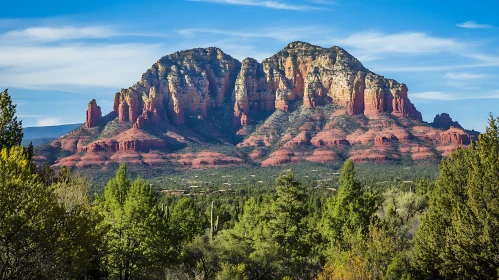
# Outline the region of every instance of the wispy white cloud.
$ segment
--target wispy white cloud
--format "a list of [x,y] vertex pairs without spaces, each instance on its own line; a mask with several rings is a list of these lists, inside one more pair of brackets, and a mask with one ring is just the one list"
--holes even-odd
[[427,91],[429,92],[410,93],[409,96],[410,99],[419,100],[453,100],[456,98],[452,95],[447,93],[432,91]]
[[499,91],[490,91],[483,95],[469,94],[452,94],[444,92],[436,91],[429,91],[427,92],[423,92],[413,93],[409,94],[409,98],[416,100],[441,100],[445,101],[446,100],[450,101],[455,100],[461,100],[484,99],[499,99]]
[[334,1],[324,0],[306,0],[306,2],[315,4],[324,5],[331,5],[336,3]]
[[92,42],[86,39],[99,38],[106,38],[120,34],[124,34],[104,26],[100,27],[96,26],[86,27],[63,26],[61,27],[34,27],[21,30],[10,31],[0,35],[2,42],[0,46],[0,86],[33,89],[66,89],[86,87],[107,87],[120,88],[133,84],[150,65],[164,54],[164,46],[159,44],[133,43]]
[[460,72],[456,73],[446,73],[445,76],[446,78],[454,80],[472,80],[483,79],[488,77],[491,75],[485,74],[481,74],[465,72]]
[[53,126],[63,124],[62,119],[63,118],[51,117],[44,117],[37,120],[37,125],[35,126]]
[[342,39],[338,39],[333,41],[341,46],[350,47],[369,53],[395,53],[422,54],[448,52],[461,50],[465,48],[465,44],[454,39],[437,37],[432,36],[424,33],[410,32],[387,34],[375,32],[364,32],[362,33],[357,33]]
[[110,44],[98,45],[76,44],[74,45],[48,46],[0,47],[0,85],[6,87],[13,87],[33,89],[50,89],[64,87],[109,87],[120,88],[130,85],[138,79],[142,73],[164,54],[161,45],[135,44]]
[[465,22],[460,24],[456,24],[456,26],[463,28],[472,29],[479,29],[488,28],[492,28],[493,26],[489,24],[482,24],[478,23],[475,21],[467,21]]
[[30,28],[12,30],[0,35],[0,40],[9,43],[9,45],[20,44],[37,44],[55,42],[69,41],[81,39],[99,39],[122,36],[134,36],[157,37],[165,37],[161,34],[132,32],[123,32],[115,29],[109,26],[85,26],[79,27],[68,25],[70,26],[62,26],[56,27],[50,26],[28,27]]
[[468,69],[488,67],[499,67],[499,63],[492,63],[494,62],[486,63],[473,63],[465,64],[443,65],[435,65],[430,62],[428,63],[430,64],[422,66],[418,65],[412,66],[392,66],[388,65],[371,67],[376,71],[383,72],[432,72],[451,71],[463,69]]
[[324,8],[315,6],[307,5],[302,5],[290,4],[278,1],[273,1],[251,0],[186,0],[192,2],[204,2],[222,4],[232,5],[249,6],[261,7],[273,9],[288,10],[301,11],[320,10]]
[[87,38],[104,38],[117,35],[118,34],[111,29],[103,26],[92,26],[79,28],[72,26],[67,26],[63,27],[35,27],[19,30],[9,31],[0,38],[3,40],[10,40],[14,41],[21,40],[27,40],[37,42],[51,42],[55,41]]
[[265,38],[274,39],[283,42],[290,42],[295,40],[304,39],[304,37],[311,37],[325,35],[328,32],[316,26],[307,26],[303,27],[295,26],[291,27],[287,26],[272,26],[267,28],[263,31],[257,30],[258,31],[253,30],[249,31],[245,30],[237,30],[237,31],[218,29],[199,29],[193,28],[176,30],[177,33],[185,37],[192,38],[200,35],[201,34],[245,38]]

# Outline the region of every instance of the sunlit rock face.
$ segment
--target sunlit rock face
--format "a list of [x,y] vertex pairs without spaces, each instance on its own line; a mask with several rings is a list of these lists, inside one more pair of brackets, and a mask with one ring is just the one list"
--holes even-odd
[[115,94],[114,109],[118,115],[120,121],[133,123],[136,128],[141,128],[145,125],[171,121],[173,124],[180,125],[184,124],[186,115],[199,115],[206,117],[211,108],[219,108],[231,100],[233,84],[240,68],[240,62],[226,54],[217,48],[207,48],[205,49],[196,49],[179,52],[163,57],[144,73],[141,80],[130,88],[122,90]]
[[375,116],[386,111],[398,117],[421,120],[421,115],[410,101],[407,94],[408,90],[407,86],[369,71],[355,58],[343,49],[339,47],[323,48],[302,42],[293,42],[286,46],[282,51],[260,63],[252,59],[244,60],[236,82],[235,91],[235,124],[239,121],[241,125],[246,125],[248,121],[248,115],[255,111],[271,111],[275,109],[287,111],[291,102],[299,100],[303,102],[304,106],[311,108],[329,103],[334,103],[347,108],[348,115],[363,114],[367,116]]

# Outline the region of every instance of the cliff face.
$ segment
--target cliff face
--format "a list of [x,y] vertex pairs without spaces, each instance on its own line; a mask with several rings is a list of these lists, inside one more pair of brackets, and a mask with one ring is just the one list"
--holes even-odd
[[294,42],[275,55],[260,63],[248,57],[241,63],[217,48],[197,49],[174,53],[159,60],[144,74],[138,83],[115,94],[113,111],[118,115],[120,121],[132,123],[135,128],[143,128],[147,125],[170,121],[176,125],[184,125],[186,116],[193,115],[206,118],[211,108],[220,108],[232,102],[234,110],[234,125],[249,125],[252,116],[263,112],[268,114],[276,110],[288,111],[291,103],[295,101],[302,101],[305,106],[310,108],[331,103],[347,107],[349,115],[360,114],[375,116],[380,113],[387,112],[399,117],[421,120],[421,115],[408,98],[406,85],[373,73],[363,67],[359,61],[340,47],[324,48],[301,42]]
[[[115,93],[113,111],[104,117],[95,100],[89,101],[85,126],[54,141],[51,145],[59,154],[48,158],[57,158],[55,165],[83,166],[102,163],[125,162],[144,164],[176,164],[189,168],[257,162],[264,166],[302,161],[321,162],[341,161],[347,158],[360,162],[409,159],[414,160],[439,160],[442,155],[446,156],[458,147],[464,147],[476,139],[445,114],[436,117],[432,127],[422,121],[421,114],[409,100],[407,86],[369,71],[354,57],[340,47],[324,48],[301,42],[293,42],[273,56],[261,62],[248,58],[240,62],[216,48],[186,50],[163,57],[141,76],[140,81],[128,88]],[[191,143],[196,151],[200,146],[225,145],[236,151],[237,157],[211,151],[192,153]]]
[[143,128],[145,125],[171,121],[175,125],[184,125],[185,115],[200,115],[205,118],[211,108],[221,108],[228,98],[230,100],[231,92],[235,78],[240,68],[240,63],[217,48],[208,48],[206,49],[195,49],[176,53],[163,57],[146,72],[138,83],[127,89],[123,89],[115,95],[114,106],[113,110],[117,113],[121,122],[130,122],[137,128]]
[[415,108],[408,98],[406,85],[371,72],[365,68],[359,61],[344,50],[338,47],[334,47],[327,49],[301,42],[293,42],[277,54],[265,60],[261,64],[251,58],[243,61],[241,71],[238,76],[235,89],[234,122],[246,125],[251,114],[261,111],[271,111],[275,109],[287,111],[291,102],[301,100],[306,107],[310,108],[331,103],[346,107],[348,114],[363,114],[369,117],[386,112],[398,117],[422,120],[421,114]]

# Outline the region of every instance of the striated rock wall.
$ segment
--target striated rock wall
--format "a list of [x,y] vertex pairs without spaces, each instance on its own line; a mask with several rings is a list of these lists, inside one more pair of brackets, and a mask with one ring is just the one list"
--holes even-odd
[[262,65],[252,58],[248,58],[242,61],[241,69],[235,82],[234,95],[234,124],[236,125],[240,123],[245,126],[251,122],[248,116],[249,112],[273,112],[275,109],[275,97],[272,93],[271,86],[267,81]]
[[122,89],[115,97],[113,110],[117,113],[120,121],[133,123],[135,128],[141,128],[147,125],[170,121],[175,124],[180,125],[184,124],[186,114],[197,115],[206,117],[210,108],[221,108],[231,96],[233,84],[240,67],[240,63],[217,48],[206,48],[179,52],[163,57],[146,72],[138,83],[127,89]]
[[264,111],[271,111],[275,109],[287,111],[291,101],[302,100],[306,107],[311,108],[328,103],[334,103],[347,108],[348,115],[363,114],[370,117],[386,112],[401,118],[412,118],[418,120],[423,120],[421,114],[410,101],[407,94],[408,90],[406,85],[373,73],[363,67],[359,61],[344,50],[338,47],[334,47],[327,49],[301,42],[293,42],[277,54],[265,60],[261,64],[252,59],[244,59],[235,87],[234,123],[247,124],[249,115],[253,112]]
[[112,138],[106,138],[100,139],[86,145],[79,145],[77,152],[93,153],[100,152],[125,152],[129,151],[142,152],[148,152],[152,150],[159,150],[164,151],[167,147],[166,143],[161,139],[154,137],[139,130],[132,128]]
[[464,129],[453,127],[452,126],[447,130],[445,131],[440,133],[440,142],[443,144],[464,145],[468,145],[471,143],[471,139],[470,135],[463,130]]
[[88,108],[86,114],[86,120],[84,126],[86,128],[90,128],[94,127],[98,125],[102,118],[102,114],[100,106],[97,106],[97,103],[95,99],[92,99],[88,104]]
[[[292,42],[278,53],[260,63],[252,58],[247,58],[241,63],[217,48],[194,49],[179,52],[163,57],[144,73],[140,81],[131,87],[115,94],[113,110],[121,122],[131,122],[134,128],[143,128],[148,125],[170,122],[176,125],[184,125],[186,116],[198,116],[206,118],[211,108],[221,108],[227,105],[232,106],[234,112],[233,125],[244,125],[251,123],[251,118],[261,113],[271,113],[275,110],[288,111],[292,101],[302,101],[305,107],[311,108],[329,103],[334,103],[346,107],[348,115],[363,114],[370,117],[386,112],[401,118],[410,118],[421,120],[421,115],[408,98],[406,85],[373,73],[367,69],[354,57],[340,47],[324,48],[301,42]],[[90,127],[95,124],[89,123]]]

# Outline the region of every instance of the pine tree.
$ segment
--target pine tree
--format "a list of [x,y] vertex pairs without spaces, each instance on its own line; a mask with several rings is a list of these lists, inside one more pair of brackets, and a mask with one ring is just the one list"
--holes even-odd
[[323,224],[322,232],[324,237],[329,241],[331,246],[340,248],[346,250],[350,249],[351,245],[348,239],[352,236],[359,234],[364,235],[367,233],[370,223],[371,218],[376,210],[376,206],[375,197],[362,189],[362,185],[355,179],[355,172],[353,163],[348,159],[343,165],[340,176],[340,184],[337,196],[331,199],[326,203],[324,211]]
[[276,186],[277,198],[272,206],[272,216],[269,227],[272,233],[272,236],[279,246],[279,253],[283,260],[282,267],[286,269],[287,276],[293,276],[300,275],[301,270],[305,269],[304,262],[305,257],[309,254],[310,245],[302,241],[305,236],[307,228],[304,219],[307,214],[307,196],[304,188],[300,183],[296,181],[293,174],[280,176],[276,180]]
[[23,136],[22,127],[22,121],[18,121],[16,115],[16,105],[12,104],[12,101],[6,88],[4,91],[0,93],[0,150],[4,148],[8,148],[20,145],[22,141]]

